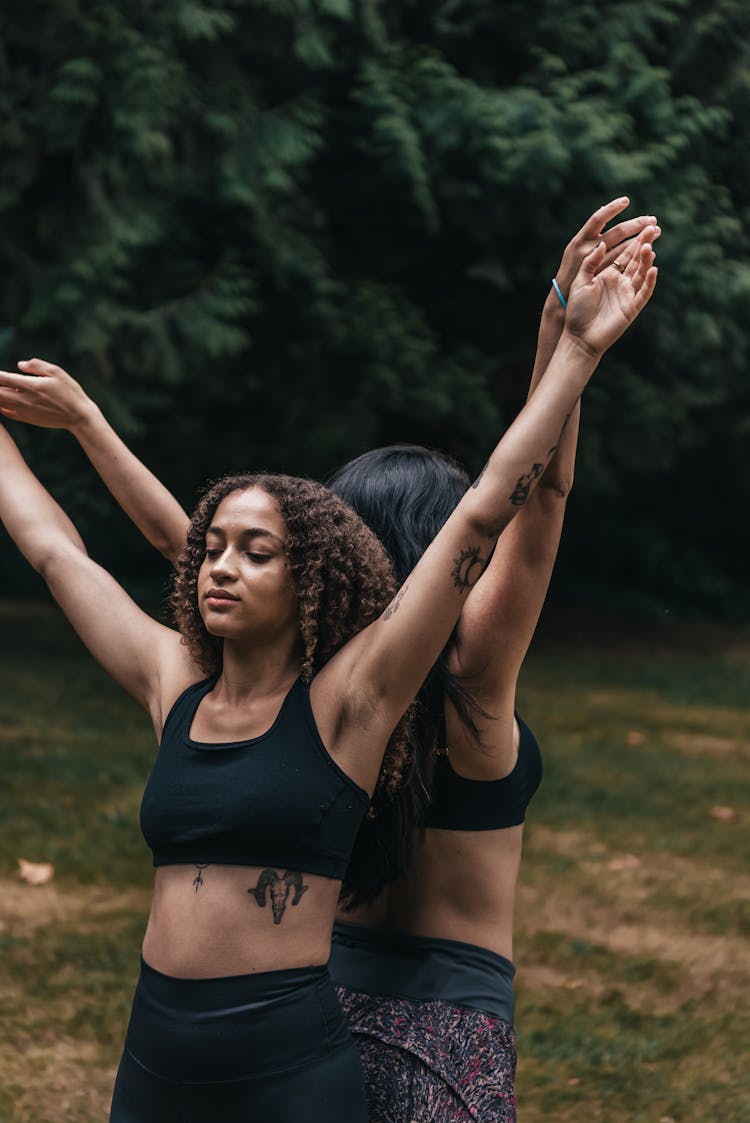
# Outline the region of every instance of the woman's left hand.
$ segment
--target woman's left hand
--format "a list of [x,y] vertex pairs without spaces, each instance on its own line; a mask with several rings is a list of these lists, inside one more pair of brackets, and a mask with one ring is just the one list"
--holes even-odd
[[585,258],[572,284],[566,312],[564,333],[598,359],[624,332],[644,308],[653,293],[657,278],[652,242],[660,233],[659,227],[648,225],[641,233],[609,266],[603,267],[607,252],[603,239]]

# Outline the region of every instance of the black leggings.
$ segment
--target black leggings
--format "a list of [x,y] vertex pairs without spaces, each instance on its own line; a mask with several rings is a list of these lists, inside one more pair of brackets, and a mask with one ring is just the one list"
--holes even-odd
[[183,980],[165,976],[143,962],[114,1091],[110,1123],[276,1123],[368,1123],[361,1062],[324,966],[214,979]]

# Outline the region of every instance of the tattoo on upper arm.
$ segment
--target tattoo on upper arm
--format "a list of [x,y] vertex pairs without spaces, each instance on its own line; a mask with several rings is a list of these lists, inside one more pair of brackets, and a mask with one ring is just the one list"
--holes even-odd
[[196,894],[204,882],[202,871],[208,868],[209,863],[193,863],[198,872],[198,873],[192,884],[194,885]]
[[529,472],[519,478],[512,493],[509,497],[509,501],[516,506],[522,506],[526,501],[532,484],[542,473],[545,467],[540,463],[535,463]]
[[398,610],[400,606],[400,603],[406,591],[408,586],[404,585],[399,591],[394,599],[385,610],[382,615],[382,620],[389,620]]
[[478,487],[485,472],[489,462],[486,462],[479,475],[472,485],[472,488],[475,489]]
[[461,592],[473,586],[484,571],[489,559],[481,557],[479,546],[470,546],[463,549],[455,560],[452,575],[455,587]]
[[259,907],[264,908],[266,904],[266,890],[270,889],[274,925],[280,924],[286,909],[290,892],[294,889],[294,894],[291,902],[292,906],[298,905],[304,893],[310,886],[303,884],[302,874],[298,871],[287,871],[281,876],[274,869],[266,868],[260,873],[256,887],[247,890],[248,894],[254,896]]

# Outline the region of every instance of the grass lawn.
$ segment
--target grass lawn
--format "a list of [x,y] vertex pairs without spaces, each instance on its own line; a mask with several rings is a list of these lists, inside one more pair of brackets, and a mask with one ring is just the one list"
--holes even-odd
[[[524,669],[518,706],[537,734],[545,757],[545,778],[527,825],[516,940],[519,1123],[749,1123],[750,1113],[750,638],[709,629],[628,629],[599,621],[579,635],[574,621],[546,623]],[[105,1118],[136,975],[151,883],[150,858],[136,825],[140,794],[155,748],[147,719],[95,666],[53,607],[6,602],[0,605],[2,691],[0,701],[0,1123],[101,1123]],[[54,863],[55,877],[44,886],[28,887],[17,875],[18,859]]]

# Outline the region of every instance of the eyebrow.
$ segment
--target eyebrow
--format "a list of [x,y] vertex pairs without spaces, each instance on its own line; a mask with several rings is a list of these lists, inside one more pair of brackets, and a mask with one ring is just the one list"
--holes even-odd
[[[250,538],[261,537],[268,538],[273,540],[283,547],[285,542],[278,536],[267,529],[258,527],[252,527],[242,531],[242,536]],[[209,526],[206,531],[206,535],[213,534],[225,536],[225,532],[223,528],[218,526]]]

